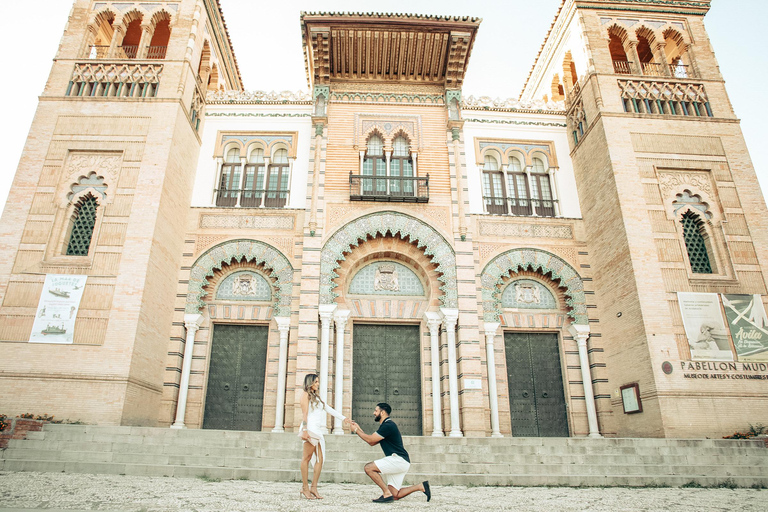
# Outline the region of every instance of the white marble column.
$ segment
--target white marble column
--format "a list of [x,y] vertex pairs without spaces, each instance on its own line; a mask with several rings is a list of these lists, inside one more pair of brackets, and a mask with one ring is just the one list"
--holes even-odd
[[443,437],[442,422],[441,397],[440,376],[439,329],[442,322],[439,313],[429,312],[424,313],[424,319],[428,326],[430,333],[431,368],[432,384],[433,431],[431,437]]
[[571,324],[568,329],[570,333],[577,342],[586,405],[589,428],[589,437],[594,438],[599,438],[603,436],[599,432],[591,373],[587,348],[587,339],[589,338],[590,330],[589,325]]
[[446,339],[448,350],[449,385],[451,429],[448,437],[464,437],[460,427],[460,417],[458,391],[458,376],[456,346],[456,327],[458,319],[458,309],[441,308],[440,310],[444,329],[446,333]]
[[271,432],[280,433],[284,432],[284,416],[286,389],[287,370],[288,348],[290,325],[290,317],[275,317],[280,336],[278,379],[275,419],[275,426]]
[[[347,310],[337,310],[334,315],[336,330],[336,346],[335,365],[334,388],[334,409],[342,414],[343,400],[343,369],[345,330],[351,311]],[[334,418],[334,423],[333,434],[340,435],[344,434],[342,423],[338,418]]]
[[188,393],[193,351],[196,333],[199,329],[203,319],[202,315],[196,314],[187,314],[183,317],[186,329],[186,337],[180,385],[177,406],[176,416],[171,428],[178,429],[186,428],[184,422]]
[[494,345],[494,341],[496,333],[501,323],[493,323],[485,322],[484,329],[486,338],[487,366],[489,396],[492,432],[491,437],[500,438],[504,436],[500,433],[499,420],[497,384]]
[[[319,391],[319,395],[322,401],[327,403],[327,397],[329,374],[329,356],[330,334],[331,322],[333,318],[333,314],[337,307],[336,303],[329,305],[319,305],[319,313],[321,324],[320,370],[319,377],[320,382]],[[322,428],[323,434],[327,434],[327,413],[323,418]]]

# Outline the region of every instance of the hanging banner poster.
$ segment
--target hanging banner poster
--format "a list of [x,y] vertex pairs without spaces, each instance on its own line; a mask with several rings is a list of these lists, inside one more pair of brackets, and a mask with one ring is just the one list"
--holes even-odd
[[76,275],[56,275],[48,274],[46,278],[40,299],[29,342],[68,344],[73,344],[75,321],[86,282],[88,276]]
[[687,338],[690,346],[692,360],[704,360],[733,361],[733,355],[728,338],[721,309],[719,296],[715,293],[697,293],[677,292]]
[[768,321],[761,295],[748,295],[722,294],[722,300],[731,333],[739,360],[746,361],[768,361]]

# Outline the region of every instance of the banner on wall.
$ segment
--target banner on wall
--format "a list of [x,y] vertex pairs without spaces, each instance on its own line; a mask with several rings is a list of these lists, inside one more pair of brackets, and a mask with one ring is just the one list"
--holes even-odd
[[74,339],[74,331],[77,314],[87,279],[87,276],[77,275],[56,275],[48,274],[46,278],[42,292],[29,341],[39,343],[72,344]]
[[734,344],[739,360],[750,361],[768,361],[768,321],[761,295],[722,294],[722,300]]
[[722,314],[719,295],[715,293],[698,293],[678,292],[678,299],[685,329],[691,352],[691,360],[704,360],[733,361],[733,356]]

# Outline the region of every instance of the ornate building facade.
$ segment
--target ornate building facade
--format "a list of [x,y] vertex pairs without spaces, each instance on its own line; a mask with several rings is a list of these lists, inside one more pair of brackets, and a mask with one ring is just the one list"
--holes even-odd
[[[89,423],[293,432],[302,420],[298,403],[305,374],[319,373],[323,399],[364,424],[376,402],[390,402],[404,434],[432,436],[570,436],[713,437],[742,428],[768,414],[768,321],[765,316],[768,233],[765,203],[704,27],[708,0],[564,0],[519,99],[502,101],[463,95],[463,79],[481,20],[467,17],[324,13],[300,15],[309,93],[245,92],[218,0],[161,0],[153,3],[76,0],[0,224],[0,408],[5,414],[39,411]],[[342,425],[329,423],[328,432],[343,434]]]

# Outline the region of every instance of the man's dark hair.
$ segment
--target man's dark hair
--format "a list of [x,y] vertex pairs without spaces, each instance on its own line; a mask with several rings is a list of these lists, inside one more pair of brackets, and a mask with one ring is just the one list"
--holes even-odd
[[389,415],[391,414],[391,410],[392,410],[390,405],[386,403],[378,403],[377,406],[380,409],[385,412]]

